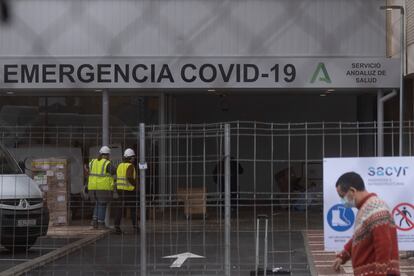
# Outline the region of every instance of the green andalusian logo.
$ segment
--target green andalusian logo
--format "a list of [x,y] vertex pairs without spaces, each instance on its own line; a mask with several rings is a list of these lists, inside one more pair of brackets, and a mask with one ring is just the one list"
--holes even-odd
[[311,79],[311,83],[313,83],[317,80],[322,82],[331,83],[331,80],[329,75],[327,71],[324,63],[319,63]]

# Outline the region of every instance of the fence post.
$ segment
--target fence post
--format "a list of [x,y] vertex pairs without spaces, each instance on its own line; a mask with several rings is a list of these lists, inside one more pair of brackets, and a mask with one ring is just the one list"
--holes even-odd
[[140,269],[141,275],[147,275],[146,270],[146,202],[145,179],[145,170],[147,169],[147,165],[145,159],[145,124],[140,122],[139,129],[139,139],[140,153],[139,151],[140,156],[139,160],[140,180]]
[[160,200],[160,207],[164,210],[166,203],[167,198],[166,177],[166,141],[165,110],[165,95],[166,94],[162,93],[159,98],[160,118],[159,117],[160,131],[160,135],[159,144],[160,142],[159,150],[159,154],[158,154],[160,162],[159,163],[159,194],[161,195]]
[[224,140],[225,168],[225,208],[225,265],[225,276],[231,276],[230,252],[230,231],[231,223],[230,225],[231,215],[231,210],[230,203],[231,205],[230,196],[230,139],[230,124],[225,124]]

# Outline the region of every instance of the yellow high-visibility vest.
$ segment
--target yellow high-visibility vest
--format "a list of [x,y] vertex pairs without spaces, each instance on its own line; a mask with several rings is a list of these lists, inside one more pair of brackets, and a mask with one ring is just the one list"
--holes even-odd
[[94,159],[90,161],[89,166],[88,189],[89,190],[105,190],[112,191],[114,186],[113,187],[114,182],[112,177],[111,174],[106,172],[107,168],[110,164],[109,160],[105,159],[97,160],[99,159]]
[[[127,178],[127,171],[130,166],[134,166],[130,163],[128,163],[122,162],[124,163],[120,163],[117,168],[117,176],[116,181],[117,189],[120,190],[132,191],[136,188],[134,186],[130,184]],[[134,168],[133,173],[133,177],[135,181],[136,178],[136,172]]]

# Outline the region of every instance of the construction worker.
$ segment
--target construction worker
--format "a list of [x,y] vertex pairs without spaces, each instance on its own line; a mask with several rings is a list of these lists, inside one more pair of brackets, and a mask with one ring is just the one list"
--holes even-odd
[[110,155],[110,148],[107,146],[102,146],[99,151],[99,154],[97,158],[90,161],[88,171],[88,188],[89,194],[92,200],[95,201],[92,224],[95,229],[106,229],[105,222],[106,211],[107,205],[112,199],[114,191],[114,182],[113,175],[115,175],[115,171],[111,164],[109,159]]
[[136,195],[137,191],[136,187],[137,179],[136,169],[134,165],[135,161],[135,153],[133,149],[127,148],[124,152],[124,157],[123,162],[118,165],[117,169],[116,184],[116,188],[120,198],[116,201],[115,218],[114,222],[115,226],[115,234],[122,234],[122,231],[120,227],[121,220],[125,207],[129,207],[131,212],[132,225],[135,231],[139,230],[138,229],[137,224],[137,218],[136,211],[138,204],[137,197]]

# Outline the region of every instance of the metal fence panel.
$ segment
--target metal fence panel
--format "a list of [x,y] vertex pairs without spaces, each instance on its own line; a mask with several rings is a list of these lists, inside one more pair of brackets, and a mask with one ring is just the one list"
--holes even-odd
[[[140,165],[146,163],[148,167],[140,176],[140,193],[134,201],[133,208],[141,219],[140,232],[134,232],[131,222],[131,209],[125,208],[121,226],[124,235],[110,234],[44,266],[30,271],[27,275],[246,275],[256,268],[256,259],[262,269],[266,262],[268,268],[286,268],[296,275],[308,275],[309,271],[302,232],[308,230],[322,228],[322,161],[324,157],[335,157],[376,156],[376,144],[377,134],[375,122],[332,122],[285,124],[236,121],[228,123],[229,135],[226,141],[226,123],[189,125],[147,125],[143,128],[110,128],[110,141],[113,146],[113,163],[117,164],[125,147],[133,147],[140,156]],[[69,227],[49,227],[49,236],[36,240],[31,250],[22,252],[3,250],[0,265],[3,269],[42,255],[73,242],[83,240],[90,233],[97,233],[90,225],[94,202],[82,199],[79,193],[80,189],[87,181],[83,168],[95,156],[100,144],[102,134],[99,128],[70,127],[46,128],[1,127],[0,132],[1,141],[19,161],[25,161],[27,175],[34,176],[38,173],[32,163],[39,158],[50,157],[68,159],[70,166],[70,189],[68,193]],[[387,121],[384,125],[385,154],[391,156],[397,153],[398,123]],[[405,136],[407,155],[412,153],[412,122],[405,122]],[[268,216],[268,231],[266,236],[263,227],[258,228],[256,219],[261,215]],[[107,222],[109,226],[113,226],[113,214],[120,201],[112,201]],[[12,229],[15,234],[23,229],[29,231],[29,226],[16,226]],[[12,214],[14,222],[19,220],[20,213],[16,212]],[[255,255],[256,245],[260,246],[258,260]],[[48,201],[50,213],[55,211]],[[226,196],[226,178],[228,185],[228,192]],[[3,175],[0,183],[6,183]],[[2,232],[7,230],[3,223]]]

